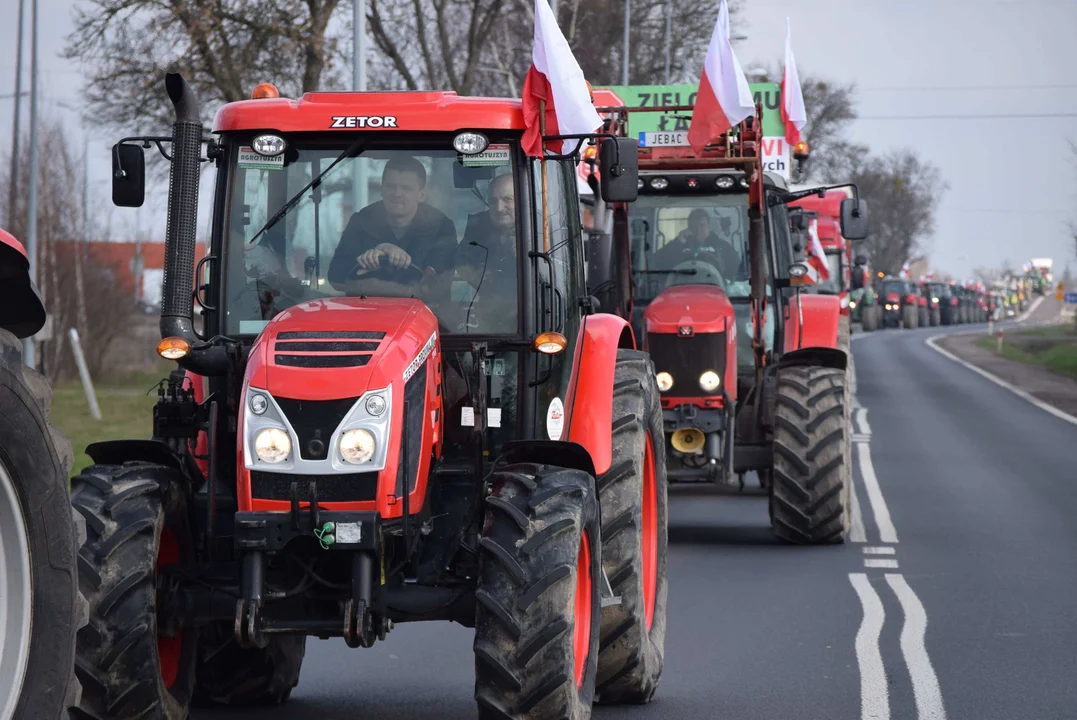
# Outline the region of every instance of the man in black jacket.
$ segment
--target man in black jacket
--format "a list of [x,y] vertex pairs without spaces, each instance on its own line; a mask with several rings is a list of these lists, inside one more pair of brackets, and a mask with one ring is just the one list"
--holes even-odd
[[488,211],[469,216],[467,226],[456,256],[456,271],[481,297],[471,317],[462,319],[467,323],[478,323],[477,333],[514,333],[517,328],[517,300],[518,269],[516,245],[516,221],[514,184],[512,174],[505,174],[492,179],[487,191]]
[[[353,292],[364,286],[363,275],[382,268],[383,262],[388,265],[387,275],[379,273],[384,278],[396,276],[399,282],[410,283],[424,272],[440,275],[452,269],[457,243],[455,226],[446,215],[425,202],[426,170],[417,159],[409,157],[393,157],[384,167],[382,179],[382,199],[353,214],[341,237],[328,271],[328,279],[333,286],[345,292]],[[415,266],[412,277],[406,273],[410,266]]]
[[[715,266],[727,281],[737,277],[740,260],[738,254],[729,241],[721,238],[711,230],[711,217],[704,208],[694,208],[689,215],[688,227],[670,242],[654,253],[651,263],[651,268],[659,270],[671,270],[681,263],[693,260],[700,260]],[[731,230],[727,227],[723,227],[723,231],[729,236]]]

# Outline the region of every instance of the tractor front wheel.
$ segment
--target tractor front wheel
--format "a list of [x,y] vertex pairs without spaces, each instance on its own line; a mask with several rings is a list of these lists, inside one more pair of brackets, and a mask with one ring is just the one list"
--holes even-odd
[[918,325],[918,308],[908,305],[907,305],[902,308],[902,319],[903,329],[916,329]]
[[650,355],[640,351],[620,349],[617,356],[613,392],[612,459],[610,469],[598,479],[602,521],[603,565],[614,594],[622,601],[602,610],[601,639],[596,690],[600,704],[649,702],[657,690],[663,666],[667,592],[666,577],[667,545],[667,485],[662,410]]
[[861,311],[861,320],[862,330],[865,332],[869,332],[877,330],[878,326],[878,319],[875,311],[877,306],[872,305],[863,307]]
[[84,687],[80,709],[86,717],[117,719],[185,720],[193,691],[196,654],[195,632],[167,626],[167,619],[158,613],[158,599],[168,597],[168,572],[194,562],[183,475],[168,467],[135,462],[118,465],[93,465],[72,480],[72,503],[85,519],[89,536],[79,555],[80,585],[90,604],[90,622],[78,634],[76,671]]
[[778,369],[777,374],[777,401],[775,413],[773,481],[770,492],[770,507],[773,531],[781,540],[796,544],[837,544],[844,543],[850,524],[852,482],[851,467],[851,420],[845,371],[820,366],[797,366]]
[[306,646],[306,636],[297,635],[270,636],[266,648],[243,648],[235,641],[233,623],[217,623],[202,632],[199,642],[194,703],[200,706],[220,705],[239,706],[275,705],[285,702],[298,683]]
[[10,333],[0,329],[0,649],[0,718],[40,718],[51,720],[67,717],[67,707],[78,703],[80,689],[74,673],[76,632],[86,622],[86,602],[79,594],[76,552],[85,531],[81,516],[74,515],[68,497],[67,482],[72,460],[70,444],[48,424],[51,389],[43,376],[22,364],[21,342]]
[[475,652],[476,695],[480,720],[588,720],[595,691],[601,617],[602,540],[600,536],[598,503],[594,479],[584,471],[534,464],[514,464],[492,473],[480,543],[480,578],[476,593]]

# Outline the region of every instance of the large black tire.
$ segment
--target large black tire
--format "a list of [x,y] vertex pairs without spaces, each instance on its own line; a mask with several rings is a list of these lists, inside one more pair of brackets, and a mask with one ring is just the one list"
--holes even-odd
[[198,706],[220,705],[243,706],[275,705],[285,702],[298,683],[306,646],[307,637],[296,635],[270,636],[266,648],[243,648],[235,641],[233,623],[218,623],[204,630],[199,639],[194,704]]
[[851,325],[849,315],[839,315],[839,325],[837,343],[837,348],[847,353],[849,352],[850,339],[851,333]]
[[[0,492],[10,493],[0,509],[0,548],[25,544],[23,558],[5,557],[0,578],[0,603],[13,602],[28,589],[28,634],[20,638],[5,637],[3,611],[0,607],[0,646],[5,651],[0,660],[0,687],[10,688],[12,694],[0,698],[0,716],[54,720],[67,717],[67,708],[77,703],[82,692],[74,673],[75,640],[78,629],[86,623],[87,605],[78,588],[77,549],[85,536],[85,524],[71,510],[68,493],[68,479],[72,461],[71,444],[48,423],[51,390],[45,378],[22,363],[21,342],[10,333],[0,329]],[[14,575],[23,560],[28,574]],[[16,505],[21,524],[14,519]]]
[[877,306],[872,305],[863,307],[861,311],[861,324],[863,332],[871,332],[878,329],[878,317],[876,313]]
[[929,327],[931,323],[930,322],[930,313],[926,307],[920,307],[918,310],[918,321],[917,323],[918,327]]
[[770,505],[773,531],[783,541],[798,544],[835,544],[844,542],[850,525],[852,481],[851,472],[850,398],[845,371],[820,366],[782,367],[777,372],[777,400],[774,435],[774,480],[771,486]]
[[120,466],[98,465],[87,468],[72,481],[72,504],[85,517],[89,536],[79,555],[81,587],[90,604],[90,622],[79,634],[76,670],[85,690],[79,708],[85,717],[114,720],[185,720],[194,686],[196,632],[182,631],[171,638],[158,637],[157,588],[158,566],[193,562],[193,552],[186,498],[187,485],[182,475],[171,468],[142,463],[128,463]]
[[[668,541],[667,484],[662,409],[650,355],[640,351],[620,349],[617,356],[613,393],[612,456],[610,469],[598,479],[602,524],[603,567],[620,604],[603,608],[596,692],[599,704],[650,702],[657,690],[663,667],[667,593],[666,570]],[[653,578],[645,591],[645,578]]]
[[[602,557],[598,507],[594,479],[584,471],[533,464],[515,464],[493,473],[481,538],[480,579],[476,593],[475,660],[477,702],[480,720],[587,720],[591,714],[597,668],[601,606],[599,590]],[[577,614],[578,569],[582,563],[583,537],[589,546],[590,603]],[[583,634],[582,673],[577,684],[574,644],[578,626]]]
[[931,326],[936,327],[941,325],[941,309],[936,308],[931,311]]
[[906,304],[902,309],[902,323],[905,330],[918,328],[918,308]]

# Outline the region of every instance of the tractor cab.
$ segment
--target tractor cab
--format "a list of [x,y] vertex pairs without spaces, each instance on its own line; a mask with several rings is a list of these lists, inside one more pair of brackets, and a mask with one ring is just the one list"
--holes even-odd
[[[113,148],[115,202],[138,207],[144,198],[144,149],[156,146],[171,165],[159,353],[179,366],[160,386],[150,440],[111,441],[87,449],[98,465],[73,481],[73,503],[94,518],[86,552],[100,591],[90,598],[92,616],[119,595],[112,580],[139,577],[122,612],[112,611],[80,647],[80,664],[95,669],[124,652],[145,663],[108,666],[107,680],[83,694],[87,715],[135,719],[169,706],[169,717],[184,717],[192,696],[233,705],[283,701],[297,681],[306,636],[343,638],[350,647],[371,647],[401,622],[448,619],[475,630],[475,694],[481,712],[509,718],[588,717],[599,684],[603,703],[648,701],[661,675],[665,619],[665,463],[656,380],[625,319],[600,313],[586,290],[575,162],[584,143],[602,143],[602,201],[629,202],[637,195],[635,142],[593,135],[540,135],[543,158],[524,154],[524,110],[519,100],[461,97],[453,93],[310,93],[292,100],[261,84],[249,100],[224,105],[206,135],[196,99],[182,76],[168,74],[165,86],[176,113],[172,137],[125,138]],[[215,174],[209,253],[195,263],[199,180],[204,162]],[[600,639],[616,633],[617,652],[599,655]],[[599,516],[612,517],[616,535],[604,542]],[[200,330],[192,322],[195,302],[204,320]]]

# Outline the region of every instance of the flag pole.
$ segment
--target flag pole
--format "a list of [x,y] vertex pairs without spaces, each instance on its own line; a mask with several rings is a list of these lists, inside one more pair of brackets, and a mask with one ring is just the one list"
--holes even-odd
[[543,242],[544,252],[548,253],[550,249],[550,240],[548,206],[548,182],[546,168],[546,161],[544,141],[546,130],[546,100],[539,100],[540,149],[542,153],[540,160],[541,184],[541,205]]

